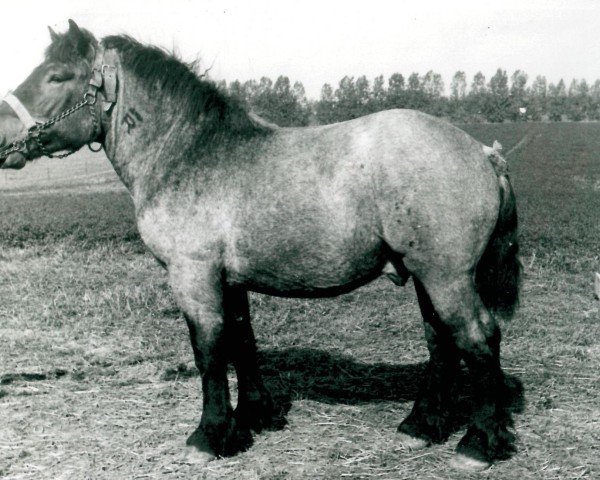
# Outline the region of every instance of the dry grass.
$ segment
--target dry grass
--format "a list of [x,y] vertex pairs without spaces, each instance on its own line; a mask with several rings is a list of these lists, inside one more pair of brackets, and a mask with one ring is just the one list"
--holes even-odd
[[[28,195],[26,186],[0,195],[0,357],[0,477],[11,479],[217,478],[260,479],[341,478],[426,479],[478,478],[501,479],[562,479],[595,478],[600,474],[600,404],[598,393],[600,374],[600,302],[593,299],[593,270],[600,270],[600,197],[591,184],[576,179],[600,178],[600,126],[581,125],[554,131],[539,125],[538,137],[513,159],[513,175],[521,208],[525,272],[522,306],[516,318],[504,327],[503,364],[507,373],[521,378],[525,391],[524,410],[515,416],[519,451],[511,460],[499,463],[483,474],[470,476],[452,471],[447,462],[462,432],[457,432],[448,443],[419,452],[406,451],[395,438],[395,427],[410,409],[427,356],[412,284],[402,290],[383,279],[350,294],[333,299],[293,300],[252,295],[253,318],[261,353],[261,368],[283,414],[280,428],[256,436],[252,449],[231,458],[219,460],[202,469],[186,464],[182,454],[184,440],[200,419],[200,392],[184,324],[170,294],[163,271],[145,251],[131,225],[132,211],[126,195],[117,191],[84,192],[86,186],[60,194]],[[521,139],[523,126],[473,127],[475,135],[491,144],[489,137],[499,138],[507,150]],[[232,393],[235,398],[235,379],[231,375]]]

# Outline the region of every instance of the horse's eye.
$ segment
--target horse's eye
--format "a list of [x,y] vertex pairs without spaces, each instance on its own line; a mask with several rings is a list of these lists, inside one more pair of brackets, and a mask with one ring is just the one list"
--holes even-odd
[[50,83],[61,83],[70,79],[74,77],[74,74],[73,74],[67,72],[63,73],[55,73],[50,75],[48,79],[49,84]]

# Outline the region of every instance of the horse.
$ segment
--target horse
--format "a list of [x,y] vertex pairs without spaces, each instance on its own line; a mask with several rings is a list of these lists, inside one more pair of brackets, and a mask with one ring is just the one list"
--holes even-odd
[[[100,39],[70,20],[68,31],[59,34],[50,29],[51,40],[43,61],[0,105],[0,161],[4,168],[18,168],[40,156],[65,156],[98,141],[133,199],[138,231],[147,248],[167,271],[170,287],[188,326],[195,362],[201,376],[203,406],[200,424],[186,440],[191,461],[203,463],[244,450],[251,435],[271,426],[274,407],[259,370],[255,337],[250,322],[248,292],[290,297],[319,297],[343,294],[386,274],[398,285],[412,277],[422,315],[430,359],[411,412],[398,426],[398,441],[414,450],[445,441],[452,432],[456,400],[452,392],[464,360],[473,386],[474,407],[465,433],[456,448],[453,463],[460,468],[481,470],[515,452],[511,415],[503,399],[506,387],[499,357],[501,336],[497,317],[511,318],[518,304],[519,276],[516,199],[498,149],[483,145],[443,120],[412,110],[389,110],[330,125],[282,129],[258,118],[170,53],[119,34]],[[231,405],[226,372],[231,362],[238,378],[238,400],[235,411]]]

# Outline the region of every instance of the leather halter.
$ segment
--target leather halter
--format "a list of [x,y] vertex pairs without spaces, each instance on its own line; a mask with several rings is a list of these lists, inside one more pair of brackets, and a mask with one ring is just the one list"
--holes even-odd
[[92,69],[92,76],[82,100],[76,104],[44,122],[36,121],[18,98],[10,93],[1,100],[10,106],[27,130],[27,135],[23,139],[15,141],[0,150],[0,160],[6,159],[12,153],[19,152],[24,154],[28,153],[27,142],[31,140],[35,140],[41,153],[51,158],[55,157],[62,158],[74,153],[76,148],[64,154],[54,155],[47,151],[41,141],[40,135],[43,130],[60,121],[87,105],[89,106],[93,124],[88,145],[91,149],[91,143],[95,141],[100,132],[101,127],[98,121],[95,107],[98,91],[102,91],[103,99],[102,112],[108,112],[116,101],[117,78],[116,63],[116,52],[112,50],[106,50],[101,46],[99,46]]

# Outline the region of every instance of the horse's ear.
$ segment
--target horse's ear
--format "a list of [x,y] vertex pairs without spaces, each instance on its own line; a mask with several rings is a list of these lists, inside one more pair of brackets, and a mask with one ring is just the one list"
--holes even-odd
[[83,35],[79,27],[74,20],[70,19],[68,21],[69,25],[69,29],[68,33],[74,38],[83,36]]
[[53,27],[48,26],[49,34],[50,32],[51,41],[53,42],[58,38],[58,34],[51,28]]
[[91,50],[93,50],[93,45],[92,45],[89,37],[84,34],[76,23],[76,22],[69,18],[69,27],[68,34],[72,44],[76,49],[81,56],[87,57]]

